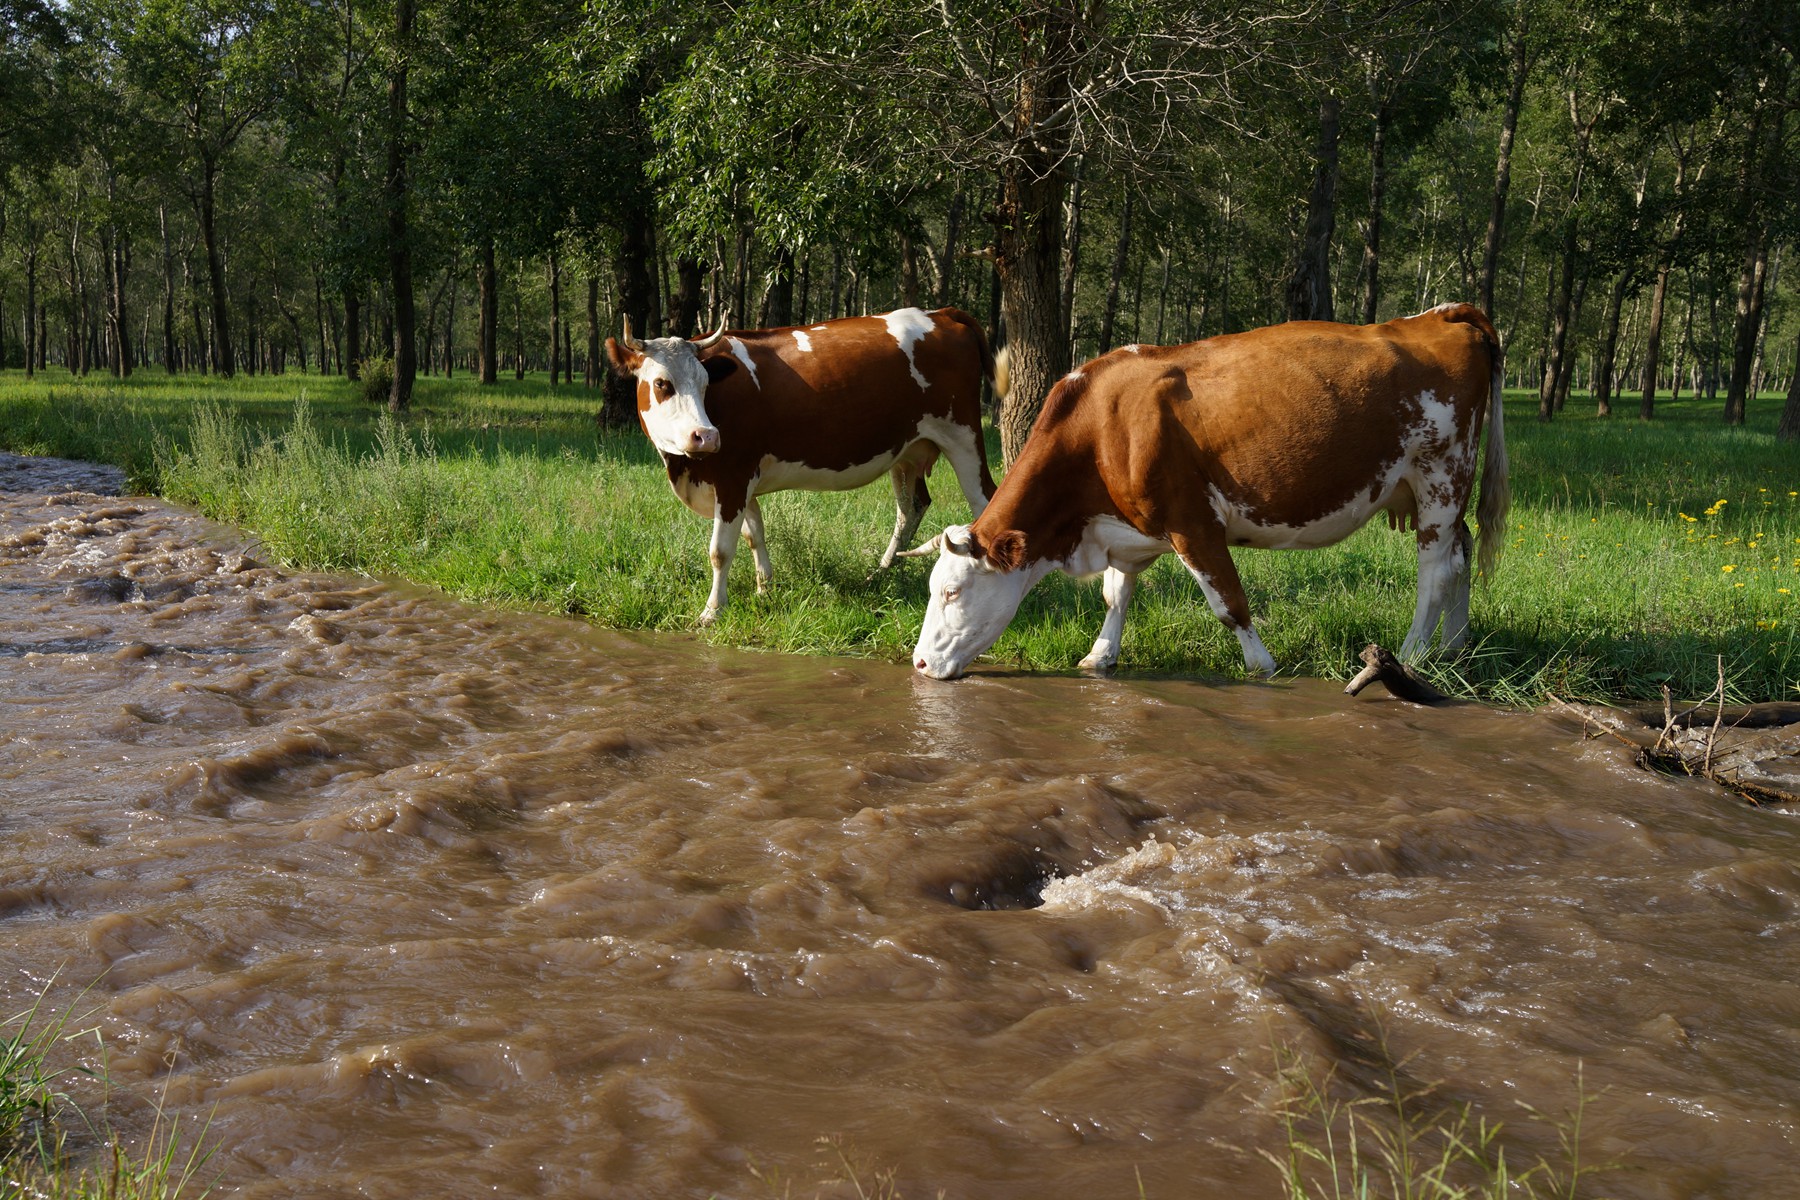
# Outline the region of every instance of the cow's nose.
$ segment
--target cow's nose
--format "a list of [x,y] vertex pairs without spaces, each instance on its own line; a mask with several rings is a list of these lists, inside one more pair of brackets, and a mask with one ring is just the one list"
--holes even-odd
[[925,671],[928,665],[927,660],[923,657],[918,657],[915,662],[915,668],[920,671]]
[[710,453],[716,451],[719,446],[719,434],[716,428],[695,428],[689,435],[690,448],[694,453]]

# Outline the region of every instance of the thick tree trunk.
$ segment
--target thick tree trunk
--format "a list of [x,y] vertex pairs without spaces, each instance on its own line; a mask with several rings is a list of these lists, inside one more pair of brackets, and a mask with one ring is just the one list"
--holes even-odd
[[417,369],[416,317],[408,217],[408,78],[415,0],[395,0],[396,63],[389,81],[389,120],[387,202],[389,253],[394,314],[393,383],[388,402],[389,411],[399,413],[410,407]]
[[1380,252],[1385,186],[1385,146],[1389,112],[1385,101],[1378,106],[1374,116],[1370,155],[1371,176],[1369,209],[1364,229],[1363,290],[1361,319],[1364,324],[1376,323],[1380,296],[1379,281]]
[[1746,420],[1753,361],[1761,327],[1769,254],[1769,237],[1766,229],[1758,229],[1752,232],[1752,243],[1740,273],[1734,313],[1733,355],[1723,419],[1728,425],[1743,425]]
[[1289,320],[1335,320],[1329,257],[1335,225],[1335,192],[1339,175],[1339,142],[1341,99],[1329,94],[1319,104],[1319,138],[1313,153],[1315,168],[1308,204],[1307,218],[1299,253],[1286,285],[1286,315]]
[[[763,327],[784,327],[793,324],[794,254],[790,246],[782,245],[776,249],[768,291],[764,300],[761,323]],[[903,239],[905,254],[909,258],[913,253],[911,239]],[[913,299],[910,303],[916,303],[916,281],[913,290]]]
[[1133,193],[1127,189],[1121,213],[1119,230],[1095,356],[1107,354],[1113,347],[1120,289],[1129,258],[1134,201]]
[[202,161],[199,219],[207,263],[211,298],[213,370],[219,375],[230,378],[235,372],[235,352],[231,336],[229,310],[222,256],[218,242],[216,212],[216,196],[218,165],[212,157],[206,155]]
[[[901,256],[899,286],[900,307],[913,308],[919,305],[918,249],[914,240],[909,234],[902,233],[901,238]],[[791,275],[792,253],[784,248],[782,252],[786,256],[790,275],[789,291],[791,292]],[[789,323],[784,321],[779,324]]]
[[478,382],[484,386],[497,383],[498,361],[498,285],[494,237],[490,234],[482,240],[482,257],[478,280]]
[[1497,153],[1495,179],[1485,244],[1478,302],[1491,319],[1494,314],[1494,288],[1510,181],[1510,164],[1516,128],[1529,69],[1529,59],[1525,26],[1517,31],[1513,52],[1510,90],[1502,115],[1502,124]]
[[[653,285],[648,264],[652,248],[650,229],[654,216],[648,188],[641,180],[628,195],[620,223],[620,250],[614,261],[615,287],[619,316],[631,320],[634,336],[642,337],[650,332]],[[610,372],[602,408],[605,424],[622,428],[636,419],[636,382],[632,379],[622,379]],[[620,330],[611,331],[616,337]]]
[[[702,284],[707,268],[693,255],[679,255],[676,260],[675,269],[678,287],[674,298],[671,316],[672,324],[671,335],[690,338],[696,335],[700,309],[702,302]],[[804,321],[803,313],[799,320]]]
[[454,369],[454,329],[459,289],[459,282],[454,265],[449,278],[449,289],[443,345],[444,374],[446,379],[452,378]]
[[1608,296],[1606,317],[1596,363],[1593,390],[1598,416],[1609,417],[1612,411],[1612,378],[1621,315],[1624,299],[1630,285],[1629,270],[1616,276]]

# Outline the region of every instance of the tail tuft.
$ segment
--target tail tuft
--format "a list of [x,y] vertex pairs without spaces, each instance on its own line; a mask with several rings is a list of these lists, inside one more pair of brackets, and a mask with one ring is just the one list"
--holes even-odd
[[1010,346],[1004,346],[994,355],[992,370],[990,377],[997,399],[1004,400],[1010,391]]

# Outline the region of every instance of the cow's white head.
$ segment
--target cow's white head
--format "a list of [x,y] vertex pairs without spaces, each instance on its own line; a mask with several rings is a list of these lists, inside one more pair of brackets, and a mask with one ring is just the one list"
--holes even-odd
[[641,423],[654,445],[667,454],[694,457],[715,452],[720,446],[720,432],[707,415],[705,403],[707,385],[732,373],[738,365],[734,359],[724,356],[702,361],[697,353],[718,343],[724,336],[725,320],[712,335],[694,340],[674,337],[639,340],[633,336],[630,319],[625,317],[622,340],[607,339],[606,352],[617,374],[637,381],[637,404]]
[[936,537],[904,555],[915,557],[937,552],[930,582],[930,596],[926,616],[913,655],[915,668],[929,677],[948,680],[960,676],[974,659],[994,644],[1006,629],[1029,589],[1047,572],[1047,564],[1025,565],[1025,536],[1017,531],[1005,531],[983,545],[966,526],[950,526]]

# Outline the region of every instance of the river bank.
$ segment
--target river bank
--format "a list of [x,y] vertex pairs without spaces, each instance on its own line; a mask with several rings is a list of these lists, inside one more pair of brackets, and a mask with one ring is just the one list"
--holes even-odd
[[[15,372],[0,375],[0,448],[92,458],[125,466],[136,485],[253,530],[274,562],[412,578],[474,601],[569,614],[612,628],[689,632],[715,645],[904,660],[924,614],[926,565],[912,562],[871,577],[874,557],[893,521],[885,487],[848,494],[784,493],[765,500],[777,587],[767,596],[754,596],[747,555],[739,562],[732,607],[715,627],[696,628],[707,585],[706,527],[677,503],[640,432],[596,430],[590,393],[528,381],[491,390],[426,380],[414,414],[397,424],[360,404],[341,381],[316,377],[77,379],[51,374],[27,385]],[[1721,427],[1709,405],[1665,403],[1655,424],[1569,412],[1547,427],[1532,419],[1529,399],[1508,405],[1515,505],[1509,541],[1492,584],[1475,588],[1471,652],[1424,668],[1450,694],[1524,707],[1557,698],[1616,704],[1708,695],[1723,670],[1731,703],[1793,699],[1800,676],[1800,472],[1769,433],[1775,398],[1758,400],[1749,430]],[[1373,527],[1324,552],[1242,554],[1239,561],[1260,630],[1285,675],[1344,680],[1368,641],[1397,644],[1411,618],[1415,572],[1410,537]],[[1238,678],[1242,658],[1186,577],[1167,560],[1145,577],[1128,626],[1121,666],[1125,672]],[[1057,578],[1038,587],[987,662],[1064,673],[1086,652],[1104,611],[1098,587]],[[921,537],[968,515],[955,487],[940,469]]]

